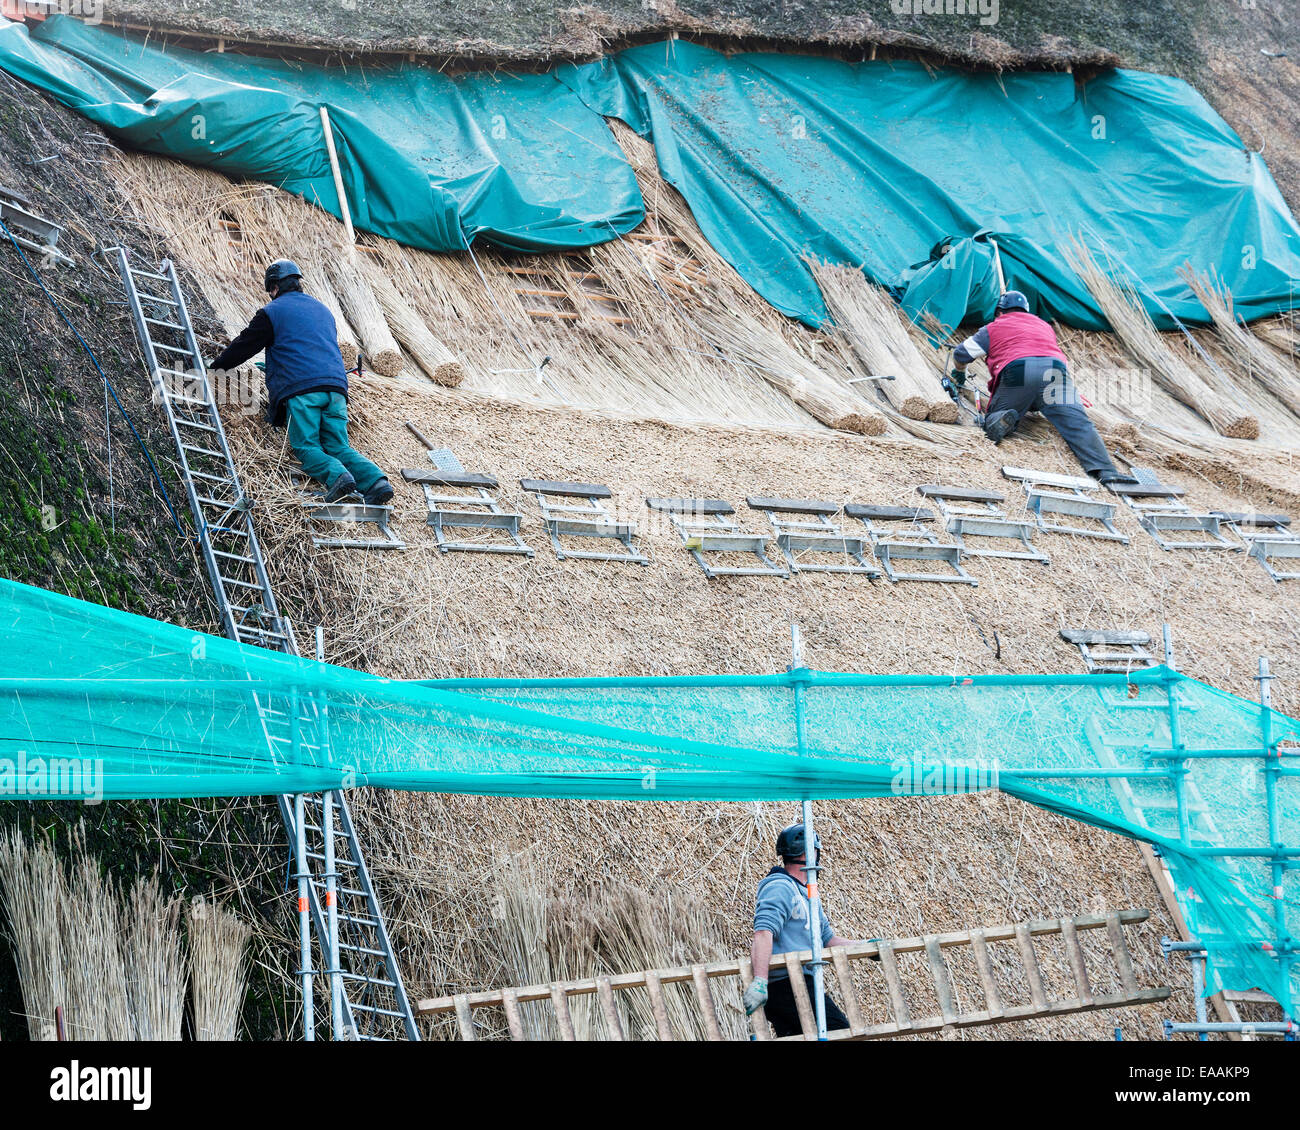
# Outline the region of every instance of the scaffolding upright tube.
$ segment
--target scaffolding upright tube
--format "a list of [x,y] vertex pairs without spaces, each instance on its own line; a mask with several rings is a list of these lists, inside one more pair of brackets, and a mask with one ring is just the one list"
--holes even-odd
[[[822,917],[818,883],[820,856],[816,848],[816,836],[810,799],[805,798],[802,803],[807,888],[810,904],[809,924],[811,943],[813,978],[813,1003],[818,1041],[827,1040],[825,1005],[823,946],[821,936]],[[803,662],[800,629],[792,623],[792,658],[790,673],[793,685],[797,753],[803,757],[805,750],[804,705],[804,682],[807,674]]]

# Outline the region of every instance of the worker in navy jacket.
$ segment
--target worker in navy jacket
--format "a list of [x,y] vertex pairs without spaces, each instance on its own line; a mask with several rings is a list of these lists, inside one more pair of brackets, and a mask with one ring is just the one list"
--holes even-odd
[[275,427],[287,425],[290,445],[305,473],[325,486],[324,500],[330,503],[359,492],[368,506],[389,503],[395,493],[384,472],[350,445],[347,432],[348,378],[337,342],[336,322],[326,305],[301,290],[301,271],[290,259],[273,261],[265,273],[265,288],[272,300],[259,310],[250,323],[208,367],[218,371],[234,369],[264,349],[269,422]]
[[1050,324],[1030,313],[1028,299],[1022,292],[1011,290],[999,297],[994,320],[953,350],[954,381],[965,384],[965,368],[976,359],[985,358],[990,374],[989,399],[983,419],[984,433],[996,444],[1014,432],[1027,412],[1037,410],[1043,413],[1066,442],[1083,468],[1102,484],[1136,481],[1118,471],[1083,406],[1078,393],[1068,375],[1067,362]]

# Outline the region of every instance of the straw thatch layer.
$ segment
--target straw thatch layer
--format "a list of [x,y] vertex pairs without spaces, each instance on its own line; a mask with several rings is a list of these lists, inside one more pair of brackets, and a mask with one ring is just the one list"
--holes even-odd
[[1065,251],[1066,260],[1084,283],[1134,360],[1147,369],[1167,392],[1196,411],[1221,434],[1231,438],[1256,439],[1260,434],[1259,420],[1254,416],[1241,410],[1194,373],[1165,343],[1130,284],[1101,269],[1086,246],[1075,239]]
[[879,388],[898,411],[908,418],[951,424],[957,421],[958,407],[938,390],[938,376],[909,333],[907,320],[888,294],[865,278],[861,271],[854,268],[814,262],[812,268],[828,308],[840,332],[846,336],[867,370],[867,376],[888,376],[894,379],[880,382]]

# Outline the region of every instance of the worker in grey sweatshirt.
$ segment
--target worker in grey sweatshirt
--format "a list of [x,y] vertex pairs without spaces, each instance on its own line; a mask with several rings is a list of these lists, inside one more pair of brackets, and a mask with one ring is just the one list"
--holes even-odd
[[[792,987],[784,961],[771,968],[774,955],[812,950],[810,922],[812,905],[808,890],[804,825],[794,824],[782,830],[775,845],[783,866],[773,867],[757,888],[751,960],[754,978],[743,996],[747,1016],[765,1005],[765,1014],[778,1037],[798,1035],[802,1030]],[[826,1030],[849,1029],[850,1023],[829,995],[824,993]],[[824,948],[850,944],[849,940],[837,936],[823,913],[818,924]],[[814,982],[810,967],[803,969],[809,1000],[813,1000]],[[821,841],[817,835],[814,843],[815,859],[820,860]]]

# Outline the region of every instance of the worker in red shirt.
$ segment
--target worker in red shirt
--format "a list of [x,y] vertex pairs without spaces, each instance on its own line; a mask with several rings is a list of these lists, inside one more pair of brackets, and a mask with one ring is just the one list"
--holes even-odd
[[990,373],[989,399],[983,419],[984,432],[996,445],[1014,432],[1027,412],[1038,410],[1051,422],[1085,470],[1102,484],[1135,482],[1117,470],[1068,375],[1067,363],[1051,324],[1029,312],[1029,301],[1024,293],[1010,289],[998,299],[995,318],[953,350],[954,380],[960,385],[965,383],[965,368],[974,361],[984,357]]

